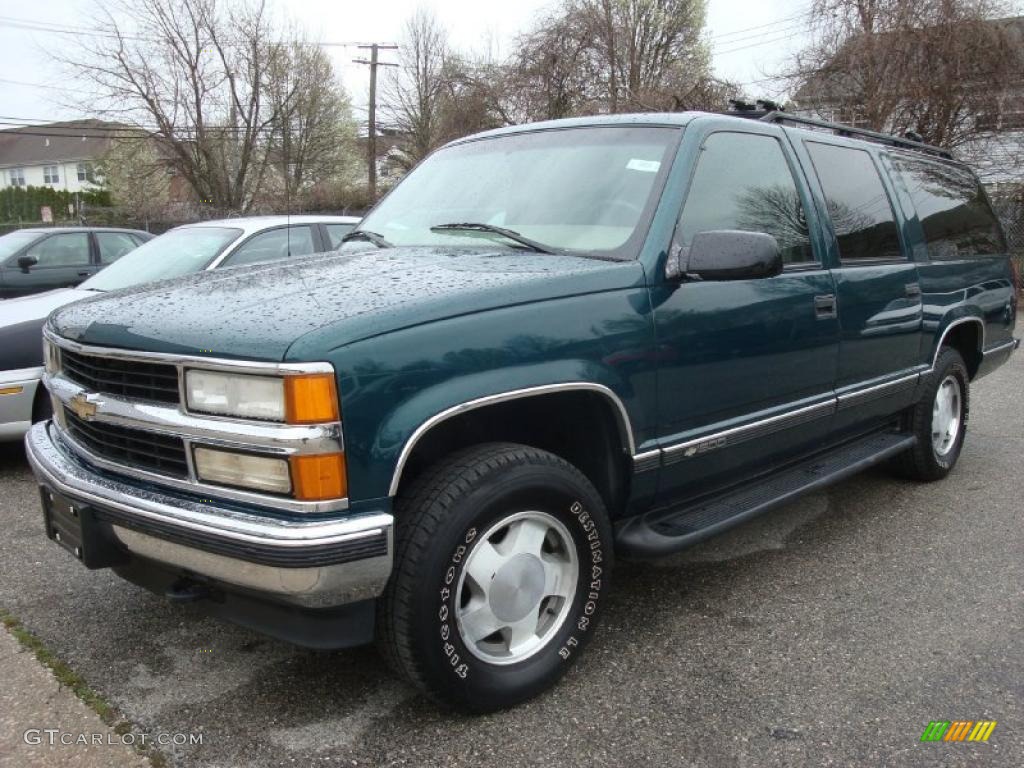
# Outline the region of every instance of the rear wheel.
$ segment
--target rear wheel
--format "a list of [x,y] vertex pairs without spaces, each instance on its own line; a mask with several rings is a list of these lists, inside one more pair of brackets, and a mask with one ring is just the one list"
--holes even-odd
[[918,403],[912,408],[909,417],[911,430],[918,439],[916,446],[897,458],[897,467],[903,475],[915,480],[932,481],[944,478],[952,469],[958,460],[966,433],[969,410],[969,375],[962,357],[955,349],[947,347],[941,350],[930,381]]
[[378,637],[381,650],[394,668],[437,701],[466,711],[485,712],[515,705],[550,687],[577,657],[592,634],[608,587],[612,556],[611,528],[600,496],[581,472],[551,453],[515,444],[486,444],[457,453],[428,471],[396,504],[396,558],[394,571],[378,610]]

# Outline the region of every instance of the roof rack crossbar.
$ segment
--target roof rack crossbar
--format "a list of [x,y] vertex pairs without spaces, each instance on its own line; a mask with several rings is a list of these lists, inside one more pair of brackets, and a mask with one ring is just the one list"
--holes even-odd
[[777,109],[758,118],[762,121],[781,124],[790,123],[797,125],[806,125],[829,130],[840,136],[856,137],[900,148],[909,149],[935,155],[947,159],[953,159],[952,153],[945,149],[913,140],[862,128],[805,117],[793,115]]

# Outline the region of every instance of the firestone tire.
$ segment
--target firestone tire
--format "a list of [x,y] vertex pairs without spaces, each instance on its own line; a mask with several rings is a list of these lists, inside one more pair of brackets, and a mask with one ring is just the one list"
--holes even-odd
[[[395,569],[378,607],[378,646],[392,668],[441,705],[478,714],[511,707],[537,695],[555,683],[580,654],[592,635],[607,596],[613,562],[612,531],[601,497],[579,470],[550,453],[517,444],[489,443],[458,452],[427,471],[396,504]],[[494,633],[483,635],[492,626],[501,626]]]
[[[925,482],[937,481],[946,477],[953,469],[960,455],[967,430],[969,411],[969,372],[961,355],[954,349],[947,347],[941,350],[931,377],[919,401],[909,412],[909,429],[918,439],[916,446],[895,458],[895,467],[899,474],[909,479]],[[940,415],[940,411],[949,413],[949,420]],[[949,434],[954,423],[955,434]]]

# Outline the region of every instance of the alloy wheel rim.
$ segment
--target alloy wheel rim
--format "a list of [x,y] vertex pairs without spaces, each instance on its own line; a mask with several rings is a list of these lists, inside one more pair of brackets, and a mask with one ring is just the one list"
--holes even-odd
[[955,444],[960,433],[962,422],[962,392],[960,383],[956,376],[951,374],[945,377],[937,389],[933,406],[932,433],[933,449],[936,455],[942,457],[947,455],[952,449]]
[[472,546],[459,579],[456,597],[456,623],[463,643],[473,656],[492,664],[513,664],[529,658],[546,646],[565,622],[575,597],[578,578],[578,557],[571,535],[563,523],[547,512],[523,511],[505,517],[486,530]]

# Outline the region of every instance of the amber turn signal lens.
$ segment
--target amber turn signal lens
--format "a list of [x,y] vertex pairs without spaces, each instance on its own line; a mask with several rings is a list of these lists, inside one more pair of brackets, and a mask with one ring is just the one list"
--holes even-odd
[[319,374],[288,376],[284,377],[286,422],[293,424],[305,424],[337,421],[339,417],[337,393],[333,374]]
[[313,501],[342,498],[347,497],[347,475],[343,452],[342,453],[291,456],[293,496],[298,500]]

